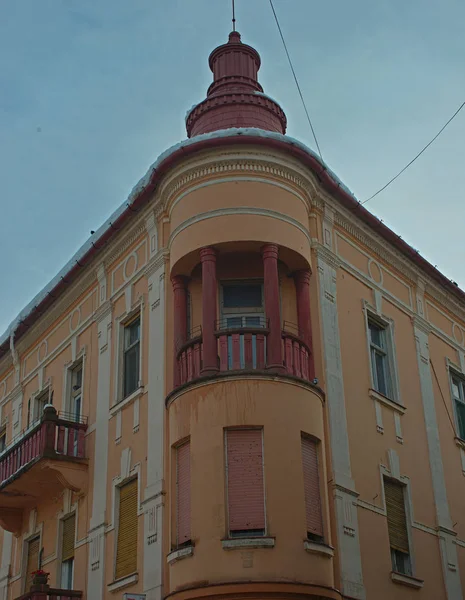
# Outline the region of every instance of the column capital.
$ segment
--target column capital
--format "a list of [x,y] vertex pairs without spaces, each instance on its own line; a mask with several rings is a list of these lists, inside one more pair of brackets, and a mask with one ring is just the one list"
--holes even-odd
[[261,247],[261,252],[264,259],[273,258],[277,260],[278,256],[279,250],[277,245],[273,243],[268,243],[270,244],[266,244]]
[[200,249],[200,258],[202,263],[209,261],[217,262],[216,261],[218,253],[218,252],[215,248],[211,247],[205,247]]
[[185,289],[187,286],[188,281],[188,277],[183,275],[174,275],[172,276],[171,277],[171,281],[174,292],[175,291],[179,289]]
[[303,269],[296,271],[293,273],[294,281],[299,284],[303,284],[308,285],[310,284],[311,274],[311,270],[309,269]]

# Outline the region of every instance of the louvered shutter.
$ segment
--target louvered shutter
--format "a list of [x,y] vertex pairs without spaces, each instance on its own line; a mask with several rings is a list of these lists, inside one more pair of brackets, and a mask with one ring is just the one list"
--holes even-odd
[[66,561],[74,557],[75,528],[75,514],[71,515],[63,520],[62,543],[62,562]]
[[138,537],[137,498],[137,478],[120,487],[119,517],[117,543],[117,549],[115,577],[117,579],[133,574],[137,569],[137,543]]
[[384,479],[384,486],[386,505],[390,545],[393,549],[409,554],[409,548],[404,495],[404,486],[389,479]]
[[29,591],[29,588],[32,583],[32,577],[31,573],[39,568],[40,537],[38,537],[28,542],[28,549],[26,571],[26,591]]
[[190,502],[191,498],[190,493],[190,443],[188,442],[177,448],[177,544],[181,545],[191,540],[190,523],[191,517]]
[[323,525],[321,501],[317,443],[309,438],[302,436],[302,457],[306,514],[307,532],[313,535],[323,537]]
[[227,476],[228,498],[229,532],[256,530],[265,530],[264,488],[263,469],[262,430],[228,430],[226,435],[227,445]]

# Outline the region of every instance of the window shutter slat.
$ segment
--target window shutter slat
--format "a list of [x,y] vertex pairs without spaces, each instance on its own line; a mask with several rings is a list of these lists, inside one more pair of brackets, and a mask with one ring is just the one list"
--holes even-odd
[[62,545],[62,561],[68,560],[74,557],[75,528],[75,514],[72,515],[63,520]]
[[405,507],[404,490],[402,485],[388,479],[384,479],[384,486],[387,515],[389,538],[391,548],[409,554],[409,549],[408,536]]
[[178,545],[188,542],[191,538],[190,524],[191,516],[191,509],[190,504],[191,500],[190,493],[190,441],[177,448],[177,541]]
[[265,530],[264,493],[262,437],[262,430],[227,430],[228,503],[229,525],[229,531]]
[[117,579],[130,575],[137,570],[137,543],[138,539],[137,496],[137,479],[134,479],[120,488],[119,522],[118,525],[117,550],[115,577]]
[[307,531],[312,534],[319,536],[323,536],[323,525],[321,501],[317,443],[307,437],[302,437],[302,455],[306,513]]

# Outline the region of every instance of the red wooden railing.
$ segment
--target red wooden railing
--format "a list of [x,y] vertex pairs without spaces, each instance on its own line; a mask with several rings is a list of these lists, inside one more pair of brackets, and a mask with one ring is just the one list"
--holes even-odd
[[47,587],[49,586],[37,586],[21,596],[16,598],[15,600],[81,600],[83,595],[82,591],[58,589]]
[[308,381],[313,381],[314,375],[311,352],[308,346],[296,335],[289,331],[282,331],[284,364],[287,373]]
[[15,475],[28,465],[42,457],[52,458],[62,456],[73,458],[85,458],[85,432],[88,426],[83,422],[73,421],[59,417],[55,409],[51,406],[45,408],[44,413],[39,423],[24,433],[24,435],[3,452],[0,456],[0,486],[11,477]]
[[[216,336],[218,341],[218,367],[220,372],[235,371],[263,370],[267,367],[266,350],[266,343],[268,332],[267,323],[264,319],[262,327],[249,327],[227,328],[223,322],[217,322]],[[310,349],[300,336],[297,327],[285,321],[282,333],[284,364],[285,371],[289,374],[308,381],[313,381],[314,377],[313,357]],[[181,386],[200,377],[202,368],[202,334],[190,340],[181,347],[177,355]]]

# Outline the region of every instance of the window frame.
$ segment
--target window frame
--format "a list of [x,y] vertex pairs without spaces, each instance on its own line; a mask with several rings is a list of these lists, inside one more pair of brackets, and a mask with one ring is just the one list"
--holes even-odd
[[[319,487],[320,505],[321,514],[322,536],[309,537],[313,534],[306,529],[308,524],[305,515],[305,523],[306,533],[305,541],[321,545],[327,545],[327,528],[324,509],[326,500],[324,496],[324,486],[322,444],[320,439],[301,430],[301,455],[303,440],[306,439],[315,444],[316,448],[317,462],[317,471]],[[302,461],[302,474],[304,486],[305,486],[305,475]],[[305,487],[304,488],[304,505],[306,511]]]
[[[53,392],[50,381],[41,390],[34,393],[29,400],[28,404],[27,421],[27,429],[37,424],[40,420],[42,416],[43,412],[43,408],[47,404],[52,404]],[[40,414],[38,414],[38,403],[42,401],[43,398],[45,401]]]
[[[460,429],[460,421],[457,408],[457,404],[458,402],[462,403],[465,408],[465,378],[463,374],[457,372],[452,369],[449,369],[449,380],[451,400],[453,405],[453,409],[455,421],[456,433],[457,438],[465,442],[465,430],[462,432]],[[459,398],[456,397],[453,390],[453,386],[456,381],[458,383],[459,393]],[[464,430],[465,428],[465,422],[464,424]]]
[[[128,314],[124,314],[117,319],[117,346],[118,356],[116,374],[115,396],[113,406],[115,406],[129,398],[143,387],[142,377],[143,365],[143,306],[141,302],[135,309]],[[130,325],[139,318],[139,371],[137,385],[135,390],[125,396],[124,390],[125,380],[125,329]]]
[[118,555],[118,541],[120,518],[120,510],[121,500],[120,498],[121,488],[130,483],[136,480],[137,496],[136,514],[137,532],[137,545],[140,541],[139,530],[140,502],[140,473],[138,470],[135,474],[131,474],[121,481],[114,485],[115,496],[113,521],[114,537],[114,545],[113,568],[112,572],[113,578],[113,582],[126,578],[138,573],[139,565],[139,561],[136,553],[136,570],[132,573],[124,576],[119,579],[116,578],[117,561]]
[[29,544],[36,539],[39,539],[38,565],[37,567],[38,569],[41,561],[42,535],[42,531],[41,529],[30,534],[23,538],[22,558],[21,571],[21,588],[24,595],[28,590],[26,589],[28,572],[27,574]]
[[[264,287],[264,283],[262,279],[251,278],[253,279],[242,279],[238,280],[234,279],[230,280],[225,279],[220,281],[220,312],[222,320],[227,318],[243,316],[260,316],[265,317]],[[254,285],[260,285],[261,291],[261,307],[237,307],[225,308],[224,303],[224,287],[231,286],[245,287]]]
[[[226,427],[223,429],[224,459],[225,491],[225,496],[226,500],[225,507],[225,511],[226,539],[232,540],[249,539],[262,539],[269,536],[268,529],[266,490],[265,465],[264,444],[264,426],[251,426],[249,427]],[[255,534],[251,532],[259,530],[234,530],[241,533],[235,534],[231,532],[230,525],[229,506],[228,451],[228,431],[243,431],[245,430],[261,431],[262,468],[263,490],[264,529],[262,533]]]
[[[57,572],[59,579],[59,586],[62,589],[73,590],[75,570],[74,572],[75,562],[75,556],[69,559],[63,561],[62,556],[63,539],[64,529],[64,521],[74,515],[75,516],[74,549],[76,551],[77,529],[77,511],[71,510],[70,512],[60,517],[59,522],[59,568]],[[66,564],[71,573],[71,587],[64,587],[63,575],[63,566]]]
[[66,366],[64,394],[64,401],[62,404],[62,409],[70,418],[74,413],[73,399],[79,394],[74,395],[73,384],[74,374],[80,367],[81,371],[80,404],[79,420],[83,415],[84,392],[85,372],[86,374],[85,364],[85,353],[82,353],[75,361]]
[[[395,341],[394,320],[381,315],[364,300],[364,308],[367,346],[370,380],[370,385],[372,390],[381,396],[403,407],[401,399],[400,390]],[[384,331],[385,335],[386,348],[377,347],[386,353],[386,365],[387,389],[389,395],[387,395],[377,389],[375,385],[374,368],[374,364],[372,358],[372,346],[370,324],[371,323]]]
[[403,491],[403,495],[408,543],[409,550],[408,557],[410,573],[403,573],[394,569],[394,561],[393,550],[390,544],[389,533],[388,534],[389,551],[392,572],[400,574],[407,577],[415,577],[415,559],[412,534],[413,518],[413,510],[411,496],[410,481],[408,477],[400,476],[400,478],[394,475],[385,468],[381,468],[381,484],[383,505],[386,518],[386,528],[388,527],[387,520],[387,507],[384,483],[386,479],[391,481],[402,487]]

